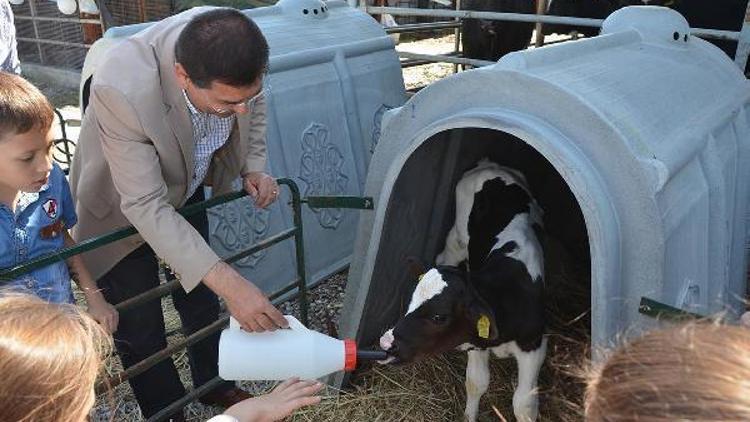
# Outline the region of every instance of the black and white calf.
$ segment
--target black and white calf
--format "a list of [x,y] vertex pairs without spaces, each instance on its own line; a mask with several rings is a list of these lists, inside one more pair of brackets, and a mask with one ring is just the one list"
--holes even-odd
[[[539,241],[541,230],[541,211],[529,192],[522,173],[484,160],[473,169],[466,172],[456,187],[456,221],[449,233],[444,250],[436,259],[438,265],[422,275],[411,298],[406,315],[381,337],[379,345],[392,356],[385,362],[408,362],[427,354],[439,353],[456,348],[469,351],[466,378],[467,400],[465,414],[468,421],[476,421],[480,399],[489,386],[489,369],[488,360],[490,351],[498,357],[515,357],[518,365],[518,383],[513,396],[514,413],[518,421],[534,421],[538,414],[537,379],[545,354],[543,288],[543,252]],[[466,260],[469,265],[459,267]]]

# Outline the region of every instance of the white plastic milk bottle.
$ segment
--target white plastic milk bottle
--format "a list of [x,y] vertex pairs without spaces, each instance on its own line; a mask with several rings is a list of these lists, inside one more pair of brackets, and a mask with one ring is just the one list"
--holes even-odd
[[340,340],[307,328],[293,316],[286,315],[290,329],[282,329],[271,332],[253,333],[242,330],[235,318],[230,318],[230,326],[222,332],[219,344],[219,376],[225,380],[282,380],[297,376],[302,379],[316,379],[340,370],[351,371],[355,369],[359,355],[359,359],[377,359],[382,360],[386,358],[385,352],[375,351],[358,351],[354,340]]

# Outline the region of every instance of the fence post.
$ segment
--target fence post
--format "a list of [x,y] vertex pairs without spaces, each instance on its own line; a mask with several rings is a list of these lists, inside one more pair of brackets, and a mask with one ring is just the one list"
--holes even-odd
[[299,282],[299,288],[300,314],[303,324],[307,326],[309,322],[308,317],[308,303],[307,290],[306,271],[304,249],[303,226],[301,211],[301,197],[298,186],[291,179],[280,179],[279,182],[287,184],[292,194],[293,218],[296,232],[294,237],[295,243],[295,250],[297,271]]
[[[40,39],[40,37],[36,17],[37,17],[36,6],[35,2],[38,0],[29,0],[29,6],[30,14],[32,18],[32,26],[34,31],[34,35],[36,39]],[[39,64],[45,64],[44,55],[42,48],[40,43],[36,43],[39,56]]]
[[[544,42],[543,25],[540,21],[535,24],[535,47],[538,48],[543,46]],[[545,15],[547,7],[547,0],[536,0],[536,15]]]
[[[461,33],[462,25],[454,29],[454,35],[455,39],[454,46],[454,51],[457,55],[461,50]],[[460,12],[461,8],[461,0],[455,0],[455,10]],[[453,64],[453,73],[457,73],[459,68],[459,64]],[[453,19],[457,22],[461,23],[461,20],[458,16]],[[462,69],[465,70],[465,68]]]

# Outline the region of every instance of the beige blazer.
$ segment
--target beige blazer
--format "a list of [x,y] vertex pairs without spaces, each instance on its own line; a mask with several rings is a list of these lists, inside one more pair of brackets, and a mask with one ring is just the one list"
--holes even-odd
[[[174,73],[174,46],[182,29],[192,16],[201,10],[193,9],[164,20],[116,45],[105,57],[101,64],[94,72],[89,105],[84,118],[70,174],[70,183],[79,219],[72,233],[78,242],[132,224],[140,233],[83,255],[84,260],[96,280],[145,241],[180,276],[182,285],[189,292],[220,259],[197,232],[177,211],[186,202],[186,191],[194,172],[194,141],[188,109]],[[239,116],[227,143],[214,154],[205,183],[212,185],[215,195],[229,192],[232,181],[244,173],[265,170],[266,101],[259,101],[249,115]]]

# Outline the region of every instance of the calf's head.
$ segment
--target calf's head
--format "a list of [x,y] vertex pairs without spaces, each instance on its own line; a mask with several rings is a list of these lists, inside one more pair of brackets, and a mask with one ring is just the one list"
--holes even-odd
[[468,273],[460,268],[446,266],[438,266],[421,275],[410,301],[406,314],[396,323],[395,327],[385,333],[380,340],[381,347],[392,357],[386,361],[396,363],[412,361],[424,355],[444,352],[466,343],[476,344],[497,339],[498,335],[497,326],[492,310],[468,282]]

